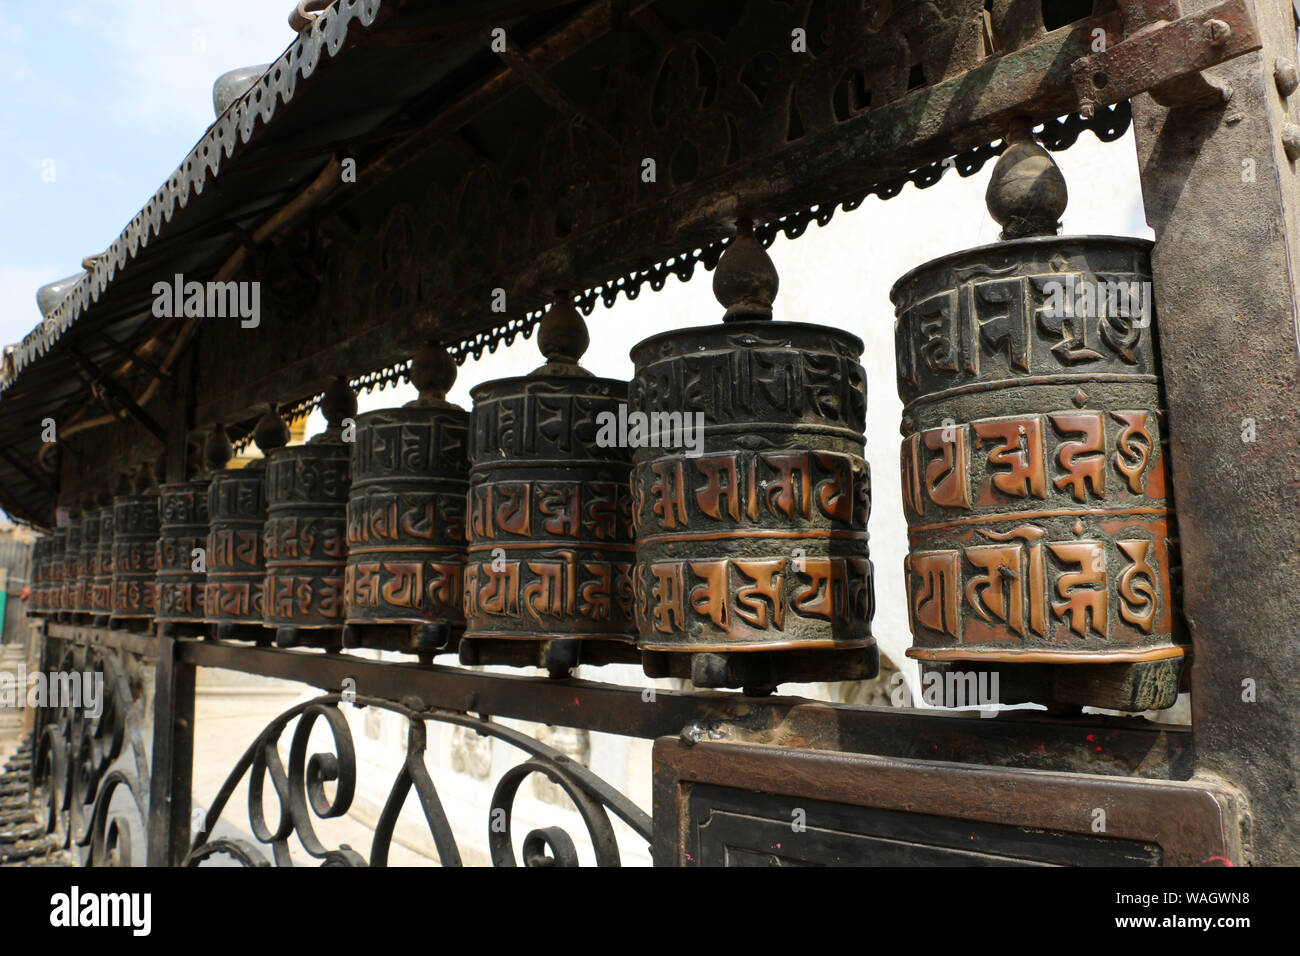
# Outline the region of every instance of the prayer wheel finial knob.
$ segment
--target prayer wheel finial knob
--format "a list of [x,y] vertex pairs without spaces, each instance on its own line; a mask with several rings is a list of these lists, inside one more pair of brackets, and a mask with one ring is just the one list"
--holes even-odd
[[446,396],[457,379],[457,369],[455,361],[445,348],[436,342],[430,341],[421,346],[414,354],[409,378],[419,391],[419,404],[428,405],[445,404]]
[[215,472],[223,469],[233,456],[233,449],[224,425],[217,423],[212,426],[203,447],[204,463],[207,470]]
[[265,457],[270,451],[283,447],[288,443],[290,436],[288,428],[278,413],[274,404],[268,404],[267,412],[260,418],[254,428],[253,439],[258,448]]
[[574,306],[567,291],[557,289],[552,307],[542,318],[538,338],[539,349],[547,360],[547,364],[534,371],[554,374],[587,374],[579,365],[579,361],[589,347],[590,339],[585,321]]
[[345,377],[339,375],[328,385],[320,404],[320,408],[327,422],[327,433],[337,435],[342,429],[346,419],[355,417],[357,413],[357,400],[356,395],[349,385]]
[[995,166],[986,194],[986,205],[991,215],[1002,227],[1001,239],[1006,240],[1034,236],[1056,235],[1060,228],[1060,218],[1066,208],[1068,197],[1066,183],[1054,159],[1034,138],[1028,120],[1016,120],[1007,134],[1008,145]]
[[779,287],[779,277],[771,258],[754,235],[752,220],[742,219],[737,222],[736,234],[723,253],[714,271],[713,290],[716,298],[726,309],[723,322],[765,320],[772,320],[772,306]]

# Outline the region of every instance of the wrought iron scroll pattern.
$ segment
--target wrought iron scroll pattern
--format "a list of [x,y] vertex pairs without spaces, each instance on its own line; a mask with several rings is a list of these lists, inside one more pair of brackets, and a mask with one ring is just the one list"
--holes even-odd
[[[140,708],[122,657],[117,651],[75,645],[64,649],[57,670],[60,674],[103,675],[103,697],[99,715],[91,718],[80,705],[68,701],[48,712],[38,729],[33,749],[30,799],[43,829],[63,849],[79,848],[85,866],[133,866],[132,833],[145,833],[149,768],[139,722]],[[114,796],[123,789],[130,799],[126,810],[114,805]]]
[[[357,779],[356,755],[348,723],[340,708],[342,694],[327,694],[291,708],[272,720],[238,761],[210,807],[184,864],[195,867],[223,854],[244,866],[292,866],[291,840],[295,837],[303,850],[323,866],[386,866],[400,812],[414,789],[442,866],[460,866],[461,852],[425,760],[426,723],[431,720],[462,727],[505,742],[529,755],[527,760],[505,773],[490,798],[489,821],[503,820],[504,826],[489,826],[489,849],[494,866],[518,866],[512,843],[511,814],[520,783],[534,773],[543,774],[565,791],[574,803],[587,828],[598,866],[620,865],[619,850],[609,815],[611,811],[648,843],[651,837],[651,818],[611,785],[564,754],[525,734],[489,720],[458,712],[424,708],[420,701],[395,702],[361,695],[347,698],[357,707],[375,707],[402,715],[408,722],[408,739],[403,761],[377,822],[368,858],[346,844],[331,848],[321,841],[312,821],[342,817],[351,807]],[[559,826],[530,831],[522,842],[524,866],[577,866],[579,858],[572,838]],[[256,843],[240,838],[209,838],[241,780],[248,777],[248,822]],[[332,752],[307,753],[312,728],[322,720],[332,737]],[[287,769],[280,755],[279,742],[293,724]],[[268,778],[279,808],[268,816],[265,800]],[[324,785],[334,783],[332,799]]]

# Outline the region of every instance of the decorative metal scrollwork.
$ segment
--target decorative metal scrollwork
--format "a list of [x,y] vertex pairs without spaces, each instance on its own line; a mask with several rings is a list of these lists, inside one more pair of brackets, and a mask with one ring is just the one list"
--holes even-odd
[[[194,867],[222,854],[245,866],[292,866],[290,842],[295,835],[304,851],[323,866],[386,866],[397,821],[410,793],[414,789],[442,866],[462,866],[461,852],[425,760],[427,721],[456,725],[505,742],[526,753],[530,759],[506,772],[494,790],[490,805],[489,850],[495,866],[516,866],[510,821],[520,784],[535,772],[547,777],[569,795],[589,832],[598,866],[620,866],[620,856],[610,811],[648,842],[651,834],[651,818],[611,785],[564,754],[523,733],[485,719],[457,712],[426,708],[414,698],[400,703],[362,695],[347,698],[358,707],[375,707],[401,715],[409,721],[406,753],[377,822],[368,859],[346,844],[330,849],[319,839],[311,818],[326,820],[346,816],[355,795],[358,765],[348,722],[338,707],[344,696],[332,693],[295,706],[273,719],[238,761],[215,799],[184,863]],[[573,839],[561,826],[531,830],[523,840],[523,866],[578,866],[579,857]],[[235,790],[247,773],[250,831],[260,847],[240,838],[209,838]],[[323,721],[332,736],[332,750],[308,754],[308,743],[316,721]],[[270,825],[264,799],[268,777],[279,804],[274,825]],[[278,745],[287,728],[295,722],[286,769]],[[332,798],[327,792],[329,782],[335,784]],[[261,848],[270,846],[270,858]]]
[[[83,647],[66,647],[55,670],[62,675],[80,674],[82,682],[102,675],[103,693],[98,715],[89,717],[80,701],[62,701],[59,707],[43,711],[33,743],[28,798],[29,814],[46,839],[46,849],[80,850],[80,861],[86,866],[129,866],[133,865],[132,835],[145,832],[149,768],[138,721],[139,703],[122,657],[117,652]],[[124,790],[130,802],[113,799]]]

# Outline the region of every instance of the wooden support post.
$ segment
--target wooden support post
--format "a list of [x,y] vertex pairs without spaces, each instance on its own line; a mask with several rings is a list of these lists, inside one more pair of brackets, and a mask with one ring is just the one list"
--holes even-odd
[[[1294,711],[1300,696],[1300,632],[1296,604],[1300,586],[1300,363],[1297,351],[1297,303],[1300,293],[1300,183],[1287,146],[1300,155],[1300,109],[1300,95],[1274,76],[1297,68],[1296,26],[1291,4],[1282,0],[1256,0],[1255,10],[1264,48],[1206,72],[1232,89],[1228,102],[1208,108],[1163,108],[1144,95],[1132,103],[1147,218],[1157,235],[1153,268],[1171,442],[1170,453],[1183,559],[1184,605],[1195,647],[1191,684],[1197,775],[1224,779],[1242,790],[1250,804],[1253,858],[1257,864],[1300,864],[1300,820],[1294,796],[1300,773],[1300,724]],[[1184,14],[1208,5],[1195,0],[1184,0]]]

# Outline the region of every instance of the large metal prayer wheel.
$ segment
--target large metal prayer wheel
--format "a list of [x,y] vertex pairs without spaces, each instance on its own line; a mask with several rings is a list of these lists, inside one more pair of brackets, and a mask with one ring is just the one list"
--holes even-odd
[[722,325],[668,332],[641,342],[631,351],[635,369],[628,425],[646,428],[637,445],[632,482],[637,561],[634,574],[636,620],[645,669],[652,676],[686,677],[698,686],[768,690],[783,682],[866,679],[878,673],[878,653],[870,626],[874,608],[873,575],[868,550],[869,470],[864,457],[866,394],[861,341],[851,334],[824,326],[770,321],[778,275],[745,221],[715,271],[715,294],[728,309]]
[[209,478],[203,478],[184,482],[162,484],[159,489],[160,530],[156,545],[155,619],[160,623],[194,625],[203,624],[205,617],[203,598],[206,577],[204,553],[209,521],[207,502]]
[[468,484],[468,412],[444,399],[455,378],[455,363],[443,348],[431,346],[421,349],[413,361],[412,379],[420,390],[420,398],[402,407],[368,412],[357,417],[355,442],[351,446],[351,487],[347,502],[346,644],[425,654],[455,650],[466,625],[462,608],[463,575],[466,558],[465,513]]
[[483,383],[473,389],[468,517],[469,545],[464,586],[465,633],[460,658],[463,664],[495,663],[544,666],[557,677],[575,665],[636,661],[631,603],[630,449],[598,441],[601,415],[615,415],[626,402],[627,384],[593,376],[577,364],[589,341],[584,323],[563,293],[542,321],[538,343],[548,362],[529,375]]
[[[214,470],[208,489],[209,531],[207,541],[207,569],[204,604],[207,623],[217,625],[217,637],[261,640],[270,634],[264,628],[264,591],[266,575],[263,535],[267,513],[266,494],[266,461],[264,457],[249,462],[243,469]],[[287,428],[273,408],[258,422],[253,438],[264,455],[285,445],[289,437]],[[224,430],[218,426],[220,433],[216,441],[228,444]]]
[[115,496],[113,505],[112,576],[111,620],[116,625],[127,625],[133,621],[145,623],[153,621],[155,610],[155,591],[160,531],[160,497],[155,491]]
[[339,647],[345,618],[346,508],[350,482],[350,445],[344,441],[344,420],[356,415],[356,398],[344,379],[337,379],[326,392],[321,407],[329,424],[327,430],[306,444],[275,449],[268,454],[266,479],[267,519],[264,528],[264,545],[267,571],[264,592],[264,622],[277,629],[276,644]]
[[[894,287],[899,392],[904,404],[901,474],[910,543],[904,571],[914,643],[908,653],[945,689],[944,704],[1038,702],[1057,708],[1094,706],[1131,711],[1169,707],[1176,699],[1185,652],[1178,639],[1178,554],[1166,467],[1166,438],[1147,241],[1112,237],[1057,237],[1055,224],[1065,205],[1065,185],[1048,154],[1022,132],[1000,160],[989,189],[989,208],[1004,226],[1003,242],[939,258],[906,274]],[[973,689],[991,700],[971,700]]]

